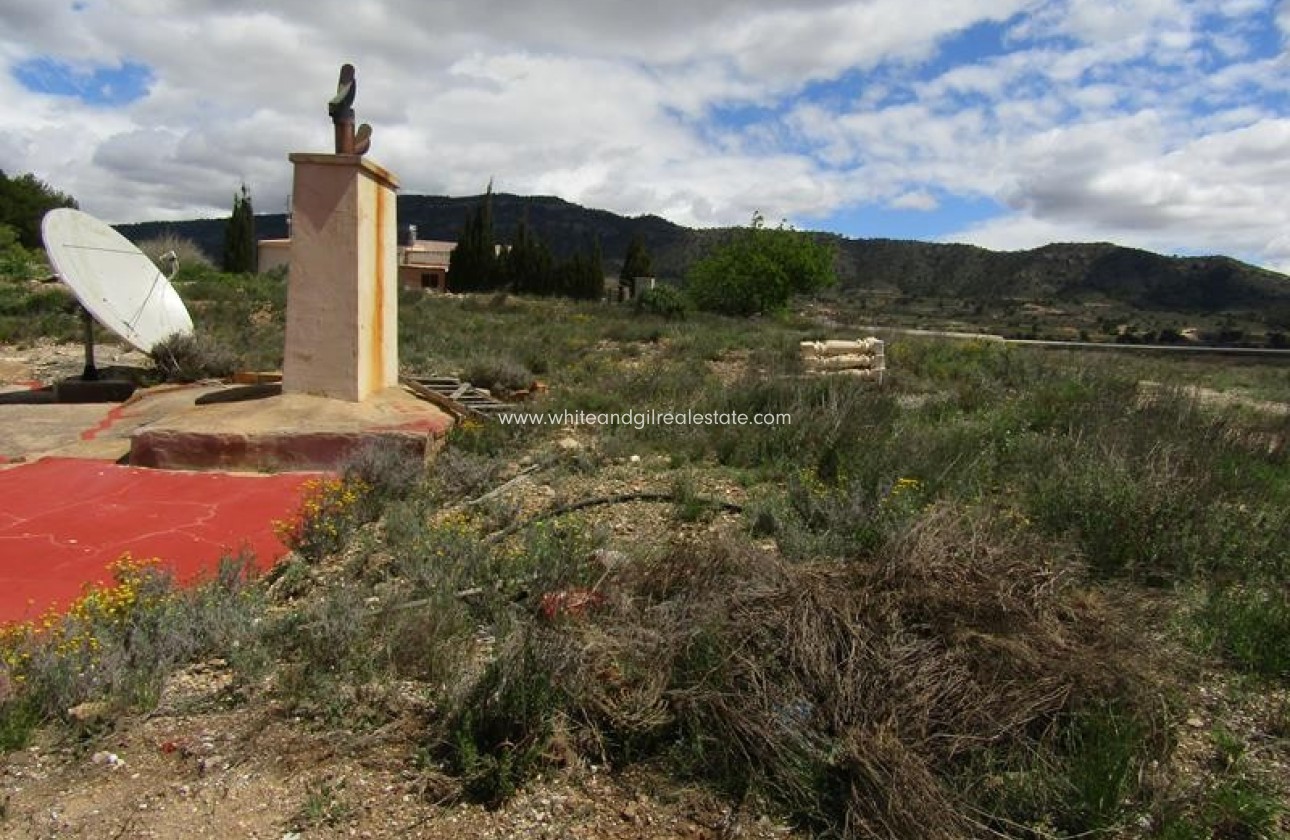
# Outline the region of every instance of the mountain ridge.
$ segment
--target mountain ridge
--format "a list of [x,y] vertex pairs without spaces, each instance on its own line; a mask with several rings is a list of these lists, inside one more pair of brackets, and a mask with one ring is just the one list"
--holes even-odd
[[[836,265],[841,291],[882,290],[912,297],[942,297],[978,301],[1041,299],[1066,302],[1111,299],[1145,310],[1217,313],[1273,307],[1290,312],[1290,277],[1225,256],[1168,256],[1112,243],[1054,243],[1021,251],[994,251],[976,245],[882,238],[856,239],[830,233],[811,233],[837,247]],[[630,240],[642,235],[652,256],[656,274],[663,278],[681,278],[690,264],[730,233],[730,228],[692,229],[649,214],[629,218],[606,210],[589,208],[552,196],[522,196],[498,192],[492,196],[495,234],[499,242],[507,242],[522,217],[558,257],[586,248],[598,237],[604,254],[606,274],[616,274]],[[399,224],[417,226],[419,239],[456,240],[467,214],[483,197],[400,195],[398,199]],[[172,222],[144,222],[115,226],[136,243],[165,233],[188,237],[211,256],[221,253],[225,219],[201,219]],[[256,215],[257,237],[285,238],[287,229],[285,214]]]

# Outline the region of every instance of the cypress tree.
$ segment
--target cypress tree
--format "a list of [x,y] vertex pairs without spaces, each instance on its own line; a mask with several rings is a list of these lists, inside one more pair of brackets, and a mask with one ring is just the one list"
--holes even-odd
[[652,276],[652,260],[647,250],[642,236],[638,232],[633,237],[626,251],[623,265],[620,274],[620,282],[623,287],[630,289],[634,298],[637,278]]
[[583,296],[588,299],[597,300],[604,296],[605,286],[605,279],[603,265],[603,252],[600,238],[597,234],[593,240],[591,252],[586,269],[585,285],[583,289]]
[[487,191],[480,204],[469,213],[461,234],[449,260],[448,283],[450,289],[458,292],[491,290],[505,282],[496,251],[492,217],[492,184],[490,180]]
[[256,252],[257,248],[253,207],[247,186],[244,182],[241,186],[240,195],[235,195],[232,213],[226,224],[223,263],[223,268],[226,272],[239,273],[252,273],[256,270],[257,256]]

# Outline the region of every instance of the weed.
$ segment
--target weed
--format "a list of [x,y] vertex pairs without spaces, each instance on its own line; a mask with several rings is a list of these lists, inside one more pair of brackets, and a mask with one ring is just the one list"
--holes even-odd
[[[970,829],[962,796],[944,769],[1010,744],[1019,752],[1056,749],[1033,737],[1067,716],[1085,722],[1068,743],[1071,787],[1105,819],[1131,790],[1141,740],[1129,736],[1127,713],[1098,728],[1097,697],[1134,696],[1123,676],[1103,668],[1109,616],[1084,613],[1073,566],[1043,558],[1033,535],[1005,520],[936,507],[881,544],[873,562],[791,565],[732,544],[677,549],[653,561],[616,568],[600,585],[607,605],[577,622],[521,630],[462,703],[448,751],[478,796],[501,797],[533,771],[554,719],[574,720],[612,761],[661,754],[736,795],[753,791],[768,796],[808,825],[849,835],[959,837]],[[1094,789],[1098,770],[1111,770],[1115,795]],[[1125,743],[1133,748],[1103,760],[1098,752]],[[1071,649],[1076,639],[1102,639],[1087,648]]]
[[288,548],[310,561],[317,561],[343,547],[369,511],[363,503],[370,488],[359,477],[333,477],[308,480],[303,486],[303,498],[300,509],[292,519],[275,522],[275,529],[279,538]]
[[237,356],[212,337],[203,333],[195,332],[186,334],[175,334],[166,338],[153,347],[150,355],[162,380],[169,382],[191,382],[206,379],[218,379],[230,376],[240,367]]
[[33,732],[44,722],[44,718],[36,703],[28,696],[7,697],[0,701],[0,754],[23,748],[27,745]]
[[215,652],[231,658],[240,650],[250,653],[263,605],[248,582],[250,564],[247,558],[227,559],[214,579],[187,590],[175,590],[170,577],[155,561],[135,561],[127,555],[112,566],[112,583],[92,586],[65,611],[52,610],[37,621],[6,626],[0,633],[0,653],[13,684],[12,694],[2,702],[0,729],[11,746],[20,743],[34,724],[64,718],[68,709],[87,701],[105,701],[113,711],[148,705],[156,701],[162,679],[175,666]]
[[433,473],[433,481],[440,496],[446,500],[458,500],[474,497],[481,494],[495,483],[503,464],[497,459],[455,446],[448,446],[436,458]]
[[713,512],[710,505],[700,496],[692,476],[681,472],[675,478],[672,485],[672,494],[674,502],[674,516],[678,521],[691,523],[700,521],[706,518],[710,518]]
[[1234,770],[1246,753],[1247,748],[1245,742],[1237,735],[1224,728],[1219,727],[1210,734],[1215,748],[1215,761],[1219,770],[1223,772]]
[[1113,824],[1136,785],[1140,768],[1150,754],[1147,729],[1136,713],[1111,705],[1101,705],[1082,710],[1065,726],[1061,765],[1067,792],[1063,820],[1073,832],[1104,829]]
[[468,362],[463,372],[463,378],[476,387],[482,388],[503,396],[531,389],[534,383],[534,374],[522,364],[507,358],[478,356]]
[[1209,828],[1212,837],[1239,837],[1254,840],[1268,840],[1281,836],[1278,825],[1284,807],[1276,795],[1264,786],[1247,778],[1237,777],[1225,780],[1210,791],[1202,812],[1204,821]]
[[336,827],[348,820],[358,810],[345,794],[346,784],[344,778],[337,780],[312,780],[306,783],[305,797],[294,820],[297,828]]
[[563,704],[562,694],[554,684],[550,670],[552,651],[562,649],[560,642],[537,628],[511,638],[509,645],[488,668],[470,693],[464,698],[448,726],[444,748],[453,770],[463,778],[466,793],[476,800],[495,805],[509,798],[540,764],[542,754],[553,731],[554,717]]
[[361,496],[368,509],[365,519],[375,519],[382,504],[388,501],[406,498],[419,488],[426,476],[425,461],[415,449],[401,446],[390,440],[377,438],[366,442],[346,458],[340,469],[343,482],[354,488],[362,488]]
[[1290,674],[1290,597],[1283,586],[1257,583],[1216,587],[1209,595],[1199,613],[1204,637],[1211,647],[1227,658],[1241,670],[1271,678],[1282,678]]
[[471,419],[465,419],[455,425],[446,438],[446,445],[468,453],[490,457],[497,457],[512,449],[527,431],[523,427],[492,422],[487,422]]

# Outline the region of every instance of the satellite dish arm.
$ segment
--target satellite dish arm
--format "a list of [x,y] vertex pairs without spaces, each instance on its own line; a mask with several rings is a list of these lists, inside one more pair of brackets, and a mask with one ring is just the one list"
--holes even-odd
[[169,262],[170,266],[167,275],[167,280],[173,280],[178,271],[180,263],[178,255],[172,250],[161,255],[160,260],[164,262]]

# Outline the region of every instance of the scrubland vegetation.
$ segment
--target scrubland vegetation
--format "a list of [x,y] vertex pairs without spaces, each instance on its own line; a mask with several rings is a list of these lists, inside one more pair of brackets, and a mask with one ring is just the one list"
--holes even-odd
[[[261,578],[237,557],[209,584],[179,591],[153,565],[127,565],[117,586],[87,595],[89,607],[5,631],[0,744],[16,750],[42,725],[86,735],[70,708],[101,703],[107,720],[148,710],[170,668],[218,656],[236,672],[227,703],[262,703],[324,729],[375,730],[407,710],[391,698],[411,692],[424,701],[407,767],[424,778],[427,796],[501,804],[536,775],[591,763],[616,769],[643,765],[780,814],[807,833],[843,837],[1282,837],[1290,785],[1290,475],[1287,414],[1237,400],[1210,402],[1194,385],[1290,403],[1290,376],[1284,367],[1141,360],[1011,348],[995,343],[892,339],[885,385],[802,375],[797,341],[855,334],[789,314],[749,320],[694,313],[664,292],[638,308],[499,295],[452,298],[407,294],[400,302],[401,363],[407,372],[472,374],[547,385],[525,410],[788,412],[792,425],[562,429],[459,424],[428,471],[368,450],[335,479],[318,482],[282,535],[295,551]],[[178,282],[200,328],[253,368],[280,364],[283,279],[222,275],[194,266]]]

